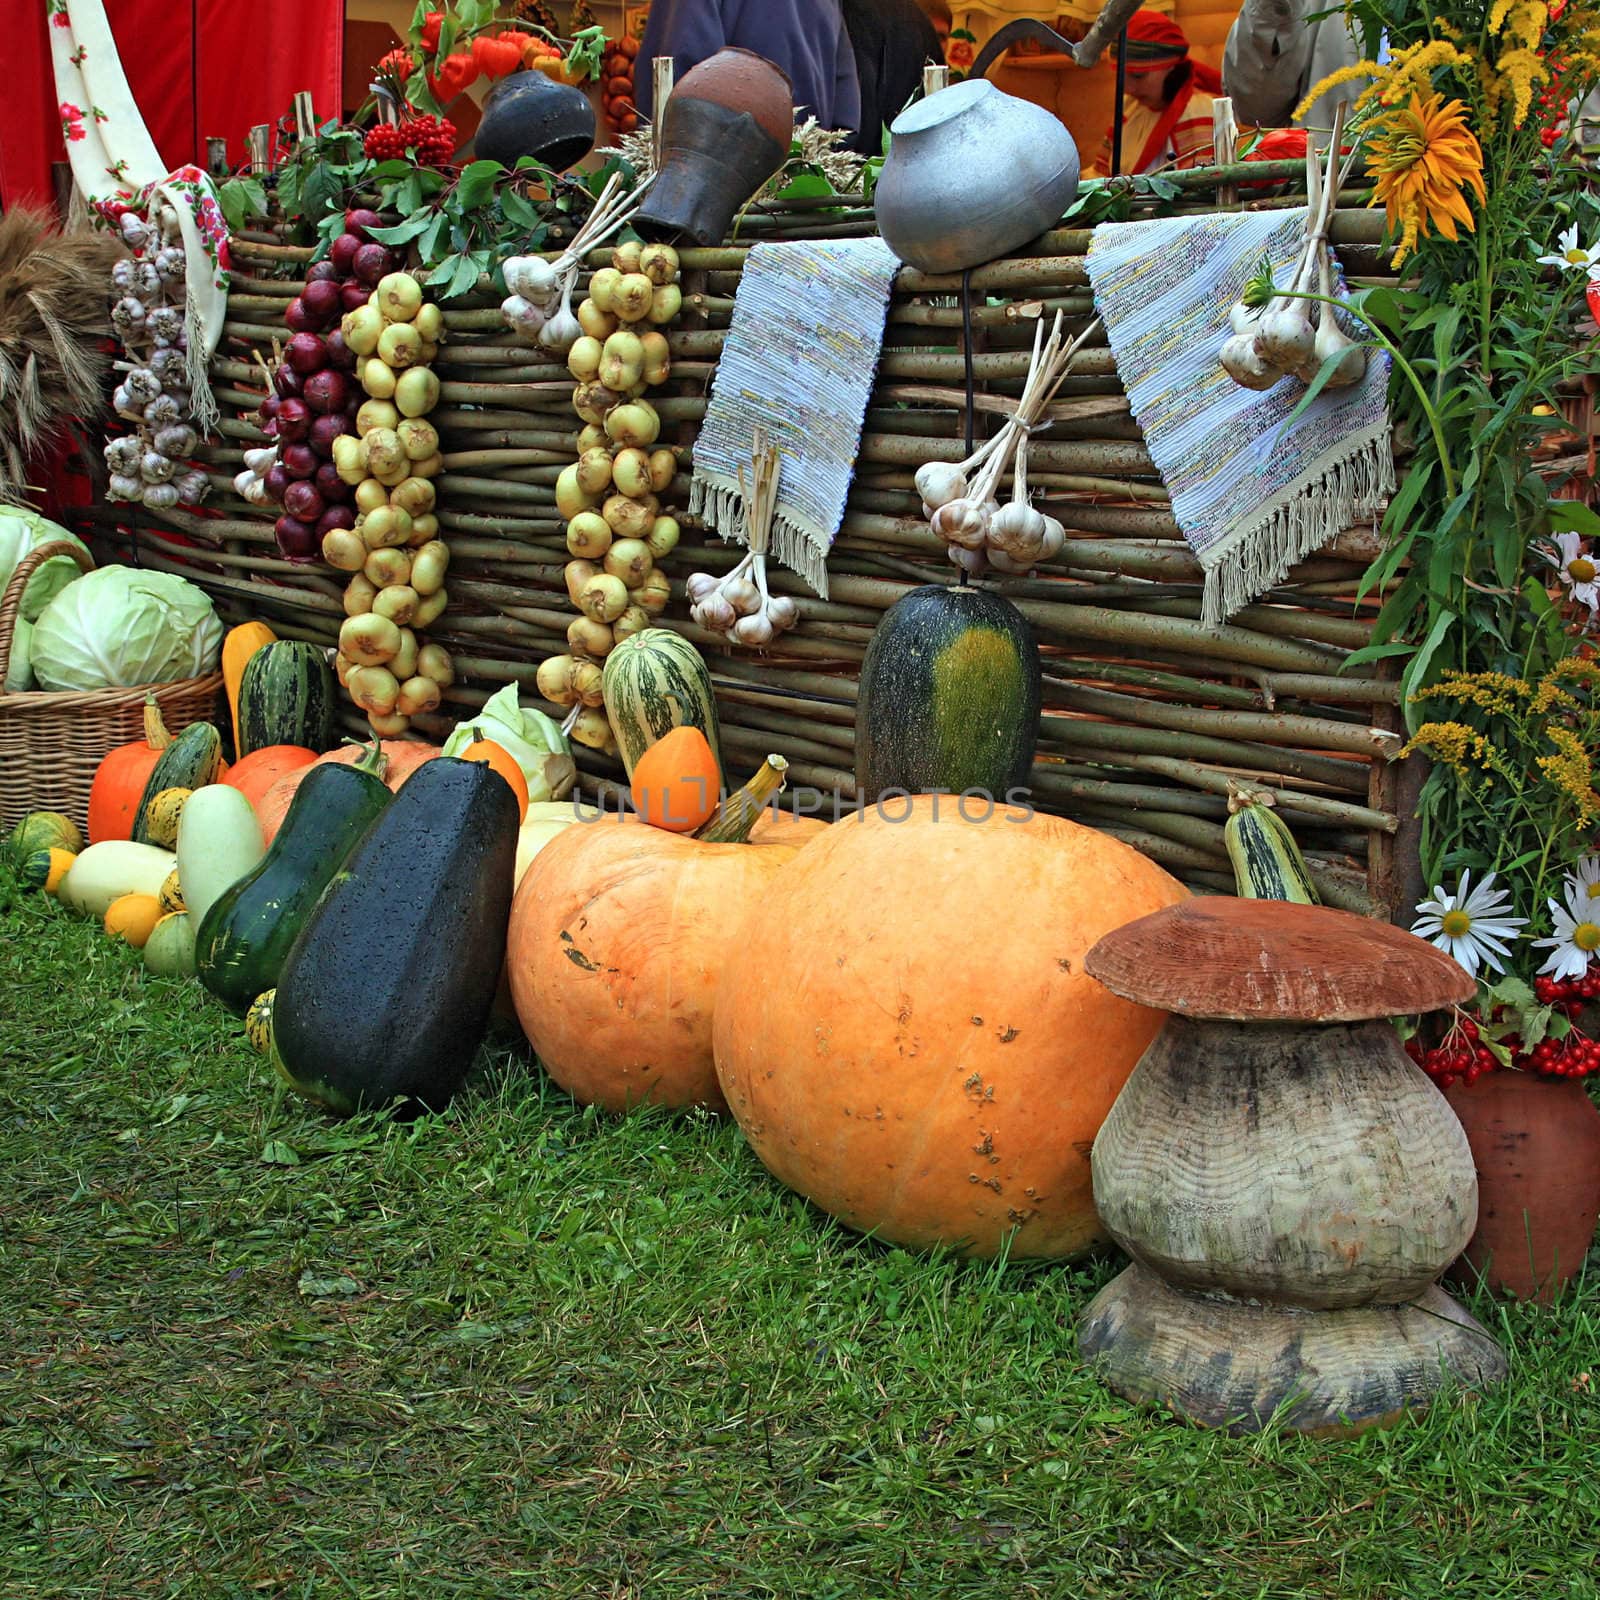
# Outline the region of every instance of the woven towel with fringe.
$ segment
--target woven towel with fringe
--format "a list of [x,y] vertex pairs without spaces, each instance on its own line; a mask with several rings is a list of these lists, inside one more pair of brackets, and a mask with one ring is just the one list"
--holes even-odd
[[882,240],[871,238],[756,244],[748,255],[704,422],[695,442],[689,512],[724,539],[744,540],[746,523],[737,474],[742,464],[747,470],[757,428],[781,453],[782,471],[771,531],[772,555],[798,573],[823,599],[828,595],[826,559],[842,520],[878,361],[892,283],[900,264]]
[[1306,387],[1289,377],[1263,392],[1244,389],[1224,372],[1217,355],[1230,330],[1227,316],[1265,255],[1283,284],[1292,273],[1305,237],[1309,213],[1299,210],[1157,219],[1095,229],[1088,258],[1090,282],[1130,404],[1170,495],[1173,515],[1204,571],[1203,622],[1213,627],[1281,581],[1292,566],[1381,508],[1395,484],[1387,403],[1388,357],[1371,351],[1364,379],[1344,390],[1325,389],[1296,420],[1288,421]]

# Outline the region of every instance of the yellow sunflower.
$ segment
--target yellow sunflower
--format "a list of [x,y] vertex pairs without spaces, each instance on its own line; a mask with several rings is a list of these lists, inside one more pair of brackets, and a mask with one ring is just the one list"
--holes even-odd
[[1462,190],[1471,187],[1481,204],[1485,199],[1482,147],[1466,123],[1464,105],[1458,100],[1443,101],[1438,93],[1424,97],[1414,94],[1406,104],[1387,110],[1373,120],[1367,143],[1367,167],[1377,180],[1373,204],[1385,205],[1389,231],[1401,237],[1395,260],[1397,265],[1410,255],[1423,231],[1433,231],[1452,241],[1458,239],[1457,224],[1472,232],[1476,221]]

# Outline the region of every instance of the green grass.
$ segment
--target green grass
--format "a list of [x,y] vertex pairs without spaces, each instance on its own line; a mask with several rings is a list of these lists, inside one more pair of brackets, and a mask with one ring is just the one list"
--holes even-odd
[[438,1118],[333,1120],[276,1094],[235,1022],[193,985],[150,979],[134,955],[40,897],[10,895],[0,882],[0,1597],[255,1596],[914,1596],[1594,1596],[1600,1538],[1599,1273],[1555,1310],[1474,1304],[1508,1344],[1513,1378],[1502,1390],[1352,1442],[1205,1434],[1114,1398],[1076,1361],[1072,1327],[1088,1298],[1118,1267],[1110,1257],[1075,1267],[990,1266],[914,1256],[848,1235],[769,1180],[732,1126],[707,1118],[614,1120],[577,1109],[516,1050],[487,1050],[467,1094]]

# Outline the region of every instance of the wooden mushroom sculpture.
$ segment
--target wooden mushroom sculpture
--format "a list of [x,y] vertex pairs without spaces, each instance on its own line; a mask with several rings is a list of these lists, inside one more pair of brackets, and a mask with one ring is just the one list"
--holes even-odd
[[1124,1397],[1162,1402],[1196,1423],[1257,1430],[1275,1416],[1301,1431],[1356,1431],[1427,1403],[1446,1378],[1481,1387],[1504,1377],[1505,1359],[1488,1333],[1434,1283],[1473,1235],[1478,1192],[1471,1148],[1444,1098],[1407,1056],[1387,1018],[1465,1001],[1475,985],[1454,960],[1407,932],[1340,911],[1299,904],[1206,897],[1180,902],[1105,935],[1086,955],[1085,969],[1114,993],[1171,1014],[1117,1098],[1092,1147],[1093,1195],[1104,1226],[1134,1262],[1093,1300],[1079,1326],[1079,1346]]

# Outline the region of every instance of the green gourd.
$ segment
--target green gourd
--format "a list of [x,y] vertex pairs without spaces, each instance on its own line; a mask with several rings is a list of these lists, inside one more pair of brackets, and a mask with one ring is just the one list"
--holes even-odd
[[222,760],[222,742],[218,729],[209,722],[194,722],[184,728],[160,754],[147,780],[135,813],[130,838],[135,843],[154,844],[148,813],[151,801],[159,794],[168,789],[194,790],[216,782]]
[[316,906],[282,964],[272,1009],[273,1066],[285,1083],[337,1113],[379,1107],[400,1099],[438,1109],[459,1089],[486,1030],[505,957],[518,831],[518,804],[507,782],[485,765],[442,756],[419,767],[369,829]]
[[322,649],[302,641],[279,640],[263,645],[249,657],[243,669],[238,696],[238,757],[275,745],[299,746],[321,753],[332,747],[335,694],[332,676]]
[[388,762],[376,741],[357,763],[328,762],[313,766],[297,789],[283,822],[261,862],[218,896],[198,924],[196,971],[204,987],[236,1013],[245,1014],[253,1001],[276,984],[283,961],[317,901],[362,836],[390,802],[391,795],[382,778]]
[[1028,787],[1042,708],[1040,656],[1025,618],[1007,600],[979,588],[930,585],[911,590],[884,614],[868,645],[859,683],[855,728],[857,792],[869,804],[888,792],[981,792],[998,803]]
[[723,773],[717,714],[709,673],[695,645],[667,628],[653,627],[623,639],[605,658],[602,681],[605,708],[628,776],[649,747],[677,726],[695,726],[704,734]]

